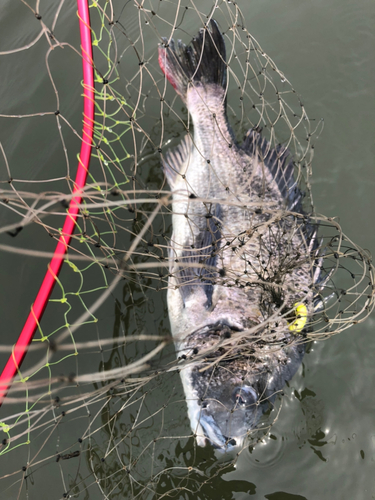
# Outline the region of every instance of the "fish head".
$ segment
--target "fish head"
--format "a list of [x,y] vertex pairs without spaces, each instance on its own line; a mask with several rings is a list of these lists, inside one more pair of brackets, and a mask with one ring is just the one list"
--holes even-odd
[[212,444],[214,448],[224,451],[231,451],[236,448],[242,447],[249,431],[257,425],[261,412],[259,408],[258,395],[254,387],[243,383],[242,385],[234,383],[226,386],[225,391],[209,391],[217,394],[207,394],[200,407],[198,419],[204,438]]
[[[250,356],[245,354],[242,345],[240,348],[234,347],[237,342],[228,341],[231,329],[227,324],[215,324],[192,334],[187,344],[194,345],[194,352],[198,357],[190,356],[190,360],[185,369],[181,370],[181,376],[185,391],[191,425],[199,445],[204,446],[208,441],[215,448],[223,452],[228,452],[242,446],[251,430],[255,428],[263,412],[262,387],[266,383],[267,373],[254,368],[254,363]],[[224,339],[225,348],[220,340]]]

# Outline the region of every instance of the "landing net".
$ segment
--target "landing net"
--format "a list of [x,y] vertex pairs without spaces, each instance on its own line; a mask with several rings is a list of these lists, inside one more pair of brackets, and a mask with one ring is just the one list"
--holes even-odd
[[[1,491],[9,498],[39,498],[43,490],[51,498],[198,498],[213,498],[221,477],[268,432],[281,410],[279,399],[236,455],[218,461],[212,446],[200,447],[190,426],[179,372],[190,360],[177,360],[169,325],[166,297],[170,277],[169,264],[172,229],[172,196],[161,165],[168,152],[193,130],[187,110],[158,65],[158,46],[173,37],[187,44],[214,17],[223,33],[227,55],[228,83],[226,93],[229,120],[239,143],[250,129],[259,131],[271,148],[286,147],[293,161],[294,178],[303,196],[303,214],[296,215],[298,223],[317,231],[316,243],[308,256],[313,274],[318,267],[322,279],[314,284],[314,313],[304,320],[304,310],[279,304],[275,313],[289,320],[296,345],[324,339],[364,321],[374,308],[373,287],[375,280],[371,256],[344,234],[336,218],[328,218],[315,211],[310,184],[314,147],[323,127],[323,121],[309,118],[299,94],[249,32],[238,3],[225,2],[111,1],[99,1],[90,3],[95,77],[95,127],[91,166],[77,225],[63,268],[27,356],[0,411]],[[0,53],[5,75],[1,114],[1,260],[24,273],[14,287],[27,287],[11,314],[20,317],[2,337],[1,358],[5,364],[31,303],[61,230],[70,198],[81,138],[81,54],[75,2],[53,2],[39,5],[17,4],[16,24],[4,27]],[[256,337],[255,350],[270,339],[268,329],[263,339]],[[254,339],[246,333],[237,339],[248,347]],[[13,86],[19,87],[17,102],[11,97]],[[231,286],[247,286],[241,280]],[[239,243],[230,242],[234,252]]]

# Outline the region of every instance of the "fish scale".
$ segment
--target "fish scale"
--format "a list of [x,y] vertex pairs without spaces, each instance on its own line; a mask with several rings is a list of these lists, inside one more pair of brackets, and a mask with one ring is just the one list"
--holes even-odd
[[[168,152],[164,159],[164,171],[172,192],[173,202],[168,311],[177,354],[181,361],[181,378],[185,393],[191,426],[200,446],[209,442],[220,451],[227,451],[242,445],[251,429],[255,428],[263,412],[273,403],[276,394],[298,369],[304,353],[302,328],[313,313],[314,292],[313,285],[319,274],[315,267],[316,233],[306,219],[301,203],[302,195],[293,177],[293,162],[284,146],[272,147],[258,130],[249,130],[242,145],[237,142],[226,115],[226,82],[225,43],[215,21],[211,20],[209,26],[201,30],[188,47],[179,41],[176,48],[173,40],[159,47],[159,62],[162,70],[188,108],[193,127],[177,148]],[[303,318],[296,323],[296,310],[303,311]]]

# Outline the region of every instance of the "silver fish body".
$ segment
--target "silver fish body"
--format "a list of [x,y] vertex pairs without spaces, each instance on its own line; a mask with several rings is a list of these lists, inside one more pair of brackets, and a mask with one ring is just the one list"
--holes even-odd
[[171,239],[168,310],[177,353],[181,361],[181,377],[185,392],[191,426],[199,444],[204,445],[207,440],[215,447],[223,451],[242,445],[249,432],[256,427],[262,414],[273,402],[276,394],[294,374],[300,365],[304,354],[303,331],[292,326],[296,316],[296,308],[299,303],[306,315],[303,326],[314,311],[314,284],[319,273],[315,265],[316,231],[306,220],[302,207],[302,194],[293,177],[293,163],[285,147],[272,148],[257,130],[249,130],[242,145],[237,144],[226,115],[226,78],[225,45],[216,23],[212,20],[208,29],[201,30],[190,46],[165,42],[159,49],[159,63],[166,76],[185,103],[192,119],[194,135],[187,134],[178,148],[167,153],[162,164],[173,195],[173,233]]

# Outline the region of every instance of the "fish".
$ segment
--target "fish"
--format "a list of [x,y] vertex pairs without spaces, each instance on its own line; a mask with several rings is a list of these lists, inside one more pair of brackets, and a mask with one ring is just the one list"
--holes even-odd
[[305,350],[306,333],[314,313],[319,282],[323,287],[317,228],[303,207],[304,194],[295,179],[293,158],[286,146],[280,145],[272,147],[259,128],[250,128],[242,142],[237,140],[227,117],[227,89],[228,85],[225,41],[216,21],[211,19],[187,45],[164,38],[157,51],[160,68],[188,110],[192,125],[177,147],[166,152],[161,163],[172,194],[172,232],[169,258],[168,311],[192,431],[198,445],[203,447],[209,443],[220,452],[229,452],[243,446],[265,412],[273,407],[276,397],[301,366]]

